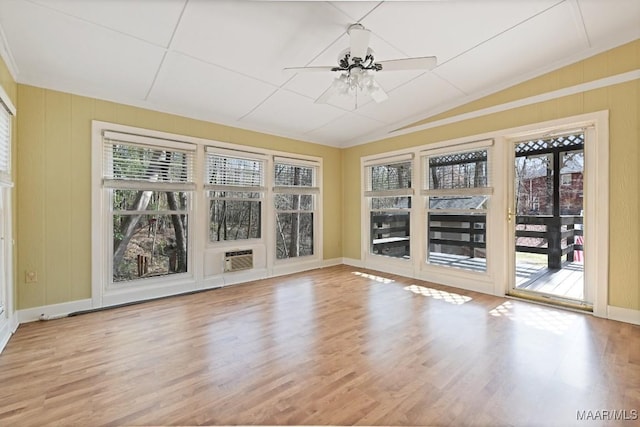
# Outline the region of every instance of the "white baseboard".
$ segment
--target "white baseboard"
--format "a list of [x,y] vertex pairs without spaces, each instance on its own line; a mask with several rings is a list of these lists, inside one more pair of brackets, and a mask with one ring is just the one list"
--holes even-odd
[[327,267],[336,266],[342,264],[343,264],[343,258],[334,258],[332,259],[324,259],[322,262],[322,267]]
[[92,299],[85,299],[83,300],[79,300],[62,303],[43,306],[19,310],[17,312],[18,324],[26,323],[38,320],[42,314],[53,317],[64,315],[78,311],[87,310],[92,308]]
[[346,258],[342,258],[342,264],[360,268],[365,268],[364,262],[362,260],[358,259]]
[[612,306],[607,306],[607,319],[614,320],[624,322],[637,325],[640,325],[640,310],[636,310]]

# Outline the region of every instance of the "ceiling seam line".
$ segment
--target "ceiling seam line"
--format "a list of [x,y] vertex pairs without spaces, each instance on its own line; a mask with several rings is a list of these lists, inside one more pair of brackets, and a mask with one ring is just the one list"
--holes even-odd
[[68,13],[54,8],[42,3],[36,3],[31,0],[26,0],[35,6],[47,9],[53,12],[73,19],[108,31],[117,34],[137,40],[155,47],[165,49],[165,46],[158,44],[137,36],[121,31],[115,29]]
[[148,99],[150,95],[156,84],[159,75],[166,59],[169,50],[165,50],[163,54],[162,58],[157,68],[149,88],[146,93],[144,97],[144,101],[148,101]]
[[279,89],[280,87],[275,84],[241,72],[227,67],[225,67],[216,63],[210,62],[201,58],[195,56],[182,51],[172,50],[173,53],[179,54],[197,61],[207,65],[216,67],[229,72],[234,73],[239,75],[270,86],[274,88]]
[[587,48],[591,48],[592,46],[585,23],[581,8],[579,2],[576,0],[570,0],[571,5],[573,14],[578,31],[586,44]]
[[563,0],[533,15],[528,16],[527,18],[492,36],[473,46],[454,56],[439,64],[438,63],[438,67],[450,62],[459,57],[496,38],[533,19],[541,15],[565,2],[567,0]]
[[272,93],[267,96],[267,97],[257,104],[246,113],[237,119],[237,121],[240,121],[251,114],[277,93],[280,89],[281,88],[276,88]]
[[144,100],[147,102],[151,93],[155,87],[159,75],[166,60],[167,56],[171,49],[175,35],[176,35],[177,31],[187,7],[189,0],[186,0],[180,13],[177,20],[168,43],[164,50],[162,58],[157,68],[153,78],[150,86],[145,95]]

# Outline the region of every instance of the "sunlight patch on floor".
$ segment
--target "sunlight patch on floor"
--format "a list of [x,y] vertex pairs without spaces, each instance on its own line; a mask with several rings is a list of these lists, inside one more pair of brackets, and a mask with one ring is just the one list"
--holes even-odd
[[490,315],[496,317],[505,317],[516,322],[524,324],[533,328],[550,332],[560,335],[564,334],[572,323],[579,317],[573,313],[533,306],[518,306],[516,311],[514,303],[510,301],[507,301],[488,312]]
[[415,285],[411,285],[404,288],[404,289],[417,294],[425,296],[444,301],[451,304],[459,305],[463,304],[472,300],[471,297],[461,295],[436,289]]
[[394,280],[371,274],[359,272],[355,271],[357,272],[352,272],[352,274],[379,282],[384,283],[392,283],[395,281]]

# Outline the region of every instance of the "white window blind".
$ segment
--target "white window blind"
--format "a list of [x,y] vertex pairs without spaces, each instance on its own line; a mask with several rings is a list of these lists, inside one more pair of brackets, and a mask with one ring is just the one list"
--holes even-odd
[[232,156],[225,154],[221,154],[209,148],[207,149],[206,172],[206,189],[217,191],[231,191],[260,192],[265,190],[264,185],[265,160],[253,158],[244,158],[240,155],[236,156]]
[[12,179],[11,178],[11,115],[7,107],[0,101],[0,182],[7,183],[11,183]]
[[103,183],[105,187],[120,188],[138,188],[142,186],[151,189],[157,188],[181,190],[195,189],[194,177],[195,145],[146,137],[135,138],[135,136],[123,134],[122,137],[109,131],[103,139]]

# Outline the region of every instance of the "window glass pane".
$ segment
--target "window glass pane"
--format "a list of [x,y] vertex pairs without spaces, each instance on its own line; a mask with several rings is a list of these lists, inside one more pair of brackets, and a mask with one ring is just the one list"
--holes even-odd
[[544,154],[541,155],[516,157],[515,161],[516,183],[516,213],[519,215],[553,215],[553,154]]
[[375,210],[384,209],[407,209],[411,208],[411,197],[371,197],[371,208]]
[[189,192],[138,190],[130,189],[113,189],[113,211],[143,211],[147,210],[166,211],[183,211],[189,209]]
[[304,211],[308,211],[313,210],[313,195],[282,194],[274,194],[274,201],[276,210],[281,211],[300,210]]
[[258,199],[262,197],[262,193],[258,192],[245,192],[223,191],[209,191],[209,198],[216,198],[239,199]]
[[429,240],[427,260],[428,263],[478,271],[486,271],[486,214],[481,214],[428,213],[428,232]]
[[385,255],[390,257],[410,259],[410,214],[407,212],[397,212],[372,211],[370,214],[371,234],[370,249],[373,254]]
[[167,215],[141,215],[133,213],[129,214],[113,214],[113,239],[114,243],[113,264],[113,282],[124,282],[137,279],[187,272],[188,225],[188,215],[183,214]]
[[472,152],[448,154],[439,156],[429,157],[428,161],[429,165],[429,189],[444,189],[467,188],[486,187],[488,183],[487,150],[481,150]]
[[105,142],[107,167],[105,169],[105,178],[120,180],[130,180],[160,182],[185,183],[191,180],[190,174],[193,162],[193,152],[174,151],[166,150],[161,148],[112,142]]
[[303,186],[312,187],[314,182],[314,167],[299,166],[287,164],[281,164],[275,163],[275,186]]
[[429,205],[429,209],[436,210],[467,209],[473,209],[486,210],[488,207],[489,196],[432,196],[428,198]]
[[209,154],[207,158],[207,178],[209,184],[216,185],[250,186],[257,187],[262,186],[263,180],[263,160],[246,159],[215,155]]
[[210,201],[209,210],[209,238],[210,242],[259,238],[261,237],[261,201],[257,200],[215,199]]
[[584,160],[584,150],[574,151],[560,153],[561,178],[560,195],[560,215],[573,215],[577,216],[582,215],[583,205],[583,182]]
[[278,212],[276,215],[276,259],[282,259],[312,255],[314,250],[313,239],[313,232],[314,216],[312,212],[306,213],[286,213]]
[[370,186],[372,191],[377,191],[403,189],[411,187],[411,176],[412,164],[411,160],[406,162],[383,165],[370,166]]
[[0,103],[0,172],[7,174],[9,174],[11,166],[11,116],[2,103]]

